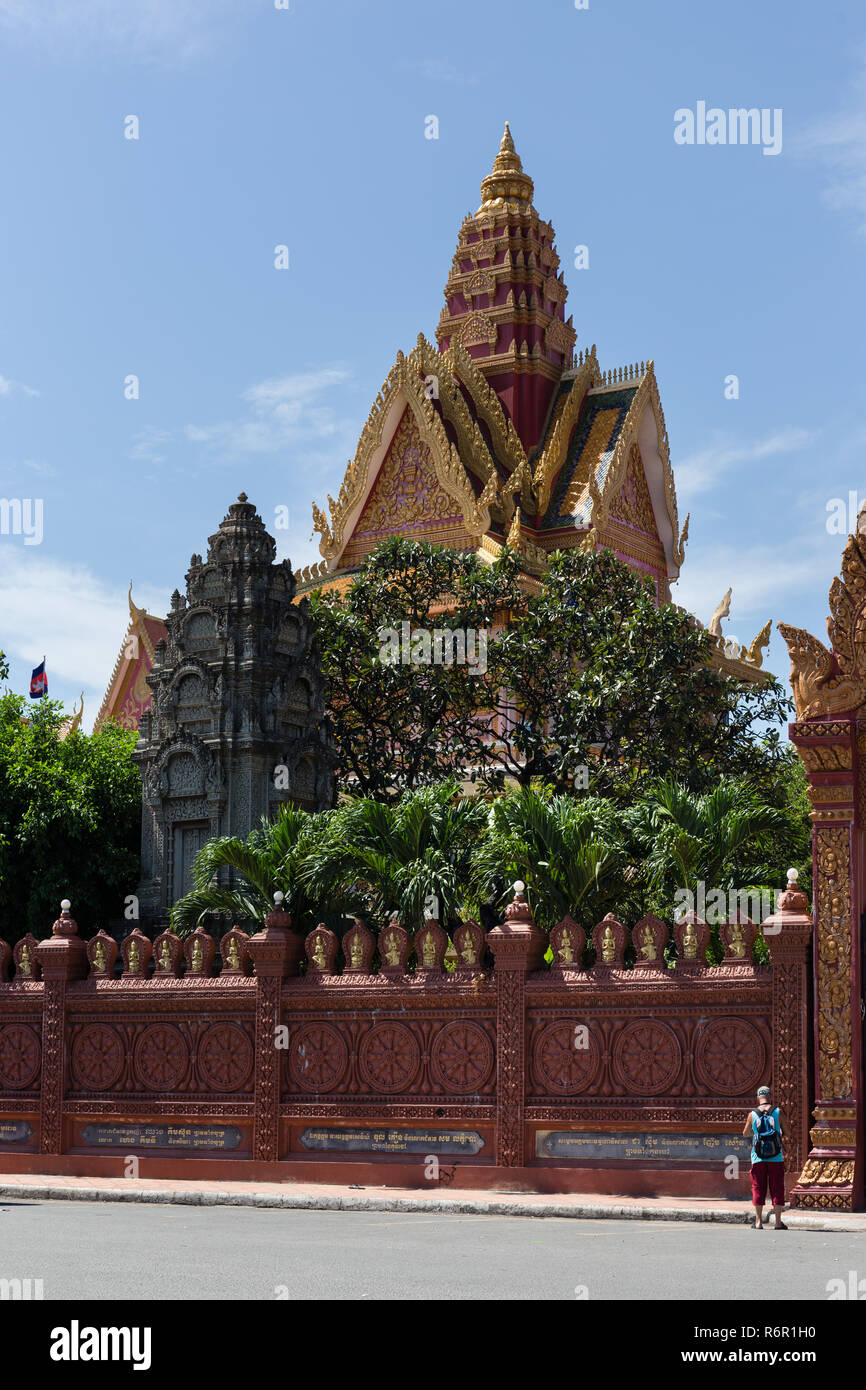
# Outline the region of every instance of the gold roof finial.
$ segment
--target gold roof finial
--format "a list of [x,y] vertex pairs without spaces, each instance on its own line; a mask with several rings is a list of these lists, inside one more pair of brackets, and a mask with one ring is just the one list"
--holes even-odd
[[492,172],[482,181],[481,188],[482,204],[479,212],[491,203],[506,202],[527,208],[531,206],[534,189],[533,180],[523,172],[522,162],[516,151],[510,128],[510,122],[506,122],[498,153],[494,161]]
[[128,602],[131,621],[134,623],[137,619],[144,611],[143,609],[139,609],[134,603],[132,596],[132,581],[130,581],[128,596]]

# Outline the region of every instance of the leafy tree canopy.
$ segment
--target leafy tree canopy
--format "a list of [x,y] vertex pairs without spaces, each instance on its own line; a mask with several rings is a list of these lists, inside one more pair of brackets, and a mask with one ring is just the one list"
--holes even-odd
[[[555,553],[536,586],[527,586],[515,555],[507,550],[489,565],[473,555],[393,536],[370,555],[346,592],[317,594],[312,604],[329,692],[329,708],[342,761],[343,787],[391,801],[405,791],[452,773],[498,789],[508,777],[525,786],[540,778],[560,793],[587,789],[628,804],[645,783],[672,776],[693,792],[709,792],[721,776],[744,777],[770,801],[779,799],[791,768],[790,752],[780,739],[780,724],[794,708],[777,681],[745,687],[710,665],[711,639],[686,612],[671,604],[657,606],[650,585],[607,551],[587,555],[575,549]],[[409,635],[438,628],[463,633],[467,652],[482,630],[488,638],[484,661],[447,664]],[[400,660],[383,660],[383,632],[401,632]]]
[[44,699],[31,705],[21,696],[8,692],[0,696],[0,921],[4,938],[12,943],[29,931],[42,938],[59,913],[60,899],[70,897],[76,919],[86,935],[112,918],[123,918],[125,897],[137,890],[142,783],[130,756],[138,736],[110,723],[91,736],[80,732],[61,738],[65,715],[61,703]]

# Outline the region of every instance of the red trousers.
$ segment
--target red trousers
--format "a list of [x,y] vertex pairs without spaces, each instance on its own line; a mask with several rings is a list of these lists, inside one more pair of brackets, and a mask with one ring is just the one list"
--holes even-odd
[[785,1201],[784,1188],[784,1163],[776,1161],[758,1161],[750,1165],[753,1205],[764,1206],[768,1185],[772,1206],[783,1206]]

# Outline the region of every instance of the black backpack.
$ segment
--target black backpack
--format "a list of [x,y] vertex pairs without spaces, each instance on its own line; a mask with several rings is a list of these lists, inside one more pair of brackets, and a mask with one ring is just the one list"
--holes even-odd
[[754,1150],[759,1160],[768,1160],[779,1155],[782,1147],[780,1134],[776,1127],[774,1116],[771,1111],[762,1112],[754,1111],[757,1118],[757,1132],[754,1139]]

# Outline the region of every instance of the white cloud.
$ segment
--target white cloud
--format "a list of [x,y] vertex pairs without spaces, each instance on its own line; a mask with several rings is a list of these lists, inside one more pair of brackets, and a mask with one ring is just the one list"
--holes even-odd
[[860,233],[866,234],[866,65],[852,84],[852,95],[846,106],[834,115],[820,119],[797,134],[790,146],[795,153],[819,161],[824,169],[826,181],[823,197],[826,204],[834,210],[854,213]]
[[158,462],[164,461],[171,446],[181,442],[200,446],[209,453],[233,459],[254,454],[276,453],[287,448],[333,440],[336,454],[350,441],[354,424],[339,417],[333,398],[334,389],[352,382],[352,373],[339,365],[267,379],[246,389],[240,396],[248,408],[247,416],[209,424],[188,423],[180,432],[149,427],[134,438],[132,456]]
[[763,440],[748,444],[732,444],[719,441],[675,463],[675,479],[678,502],[681,502],[713,488],[725,473],[743,463],[759,461],[775,455],[799,451],[808,446],[815,438],[814,433],[801,428],[791,427],[776,432]]
[[[693,612],[706,626],[728,587],[732,587],[731,615],[723,624],[724,635],[735,635],[742,641],[749,642],[755,633],[740,630],[744,625],[742,615],[749,615],[757,630],[770,615],[785,618],[781,606],[800,594],[821,590],[820,571],[824,566],[815,548],[809,550],[801,540],[786,539],[776,545],[762,543],[746,544],[737,541],[701,548],[698,553],[687,553],[680,579],[672,589],[673,601]],[[832,579],[832,562],[828,554],[826,563]],[[797,608],[794,602],[786,611]]]
[[38,391],[26,385],[4,377],[0,374],[0,397],[7,397],[15,393],[19,393],[33,397],[40,395]]
[[[47,656],[50,694],[52,678],[85,691],[87,726],[93,721],[106,688],[127,627],[129,616],[126,588],[105,582],[84,565],[70,565],[43,556],[38,547],[27,551],[6,537],[0,540],[0,612],[3,616],[1,645],[9,658],[31,668]],[[169,610],[168,594],[142,587],[133,592],[136,603],[159,615]]]
[[253,11],[255,0],[174,0],[45,0],[0,0],[0,31],[24,43],[52,49],[65,56],[91,50],[124,50],[136,57],[184,60],[210,50],[221,37],[227,23]]

